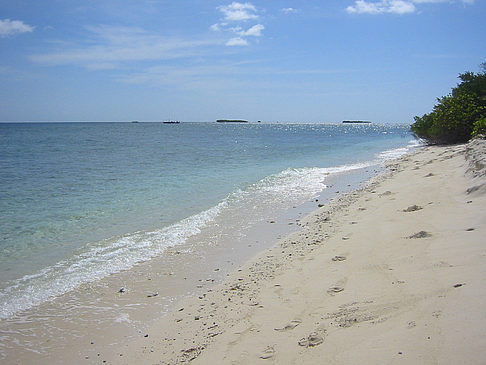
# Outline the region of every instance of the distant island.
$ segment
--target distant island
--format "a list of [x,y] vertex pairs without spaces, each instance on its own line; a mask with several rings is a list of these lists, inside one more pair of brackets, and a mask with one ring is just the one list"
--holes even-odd
[[180,124],[180,121],[175,121],[169,120],[171,121],[163,121],[163,124]]
[[215,121],[218,123],[248,123],[248,121],[244,120],[230,120],[224,119],[220,119]]
[[342,123],[349,124],[369,124],[372,122],[368,121],[363,121],[355,120],[357,121],[344,120],[346,121],[342,121]]

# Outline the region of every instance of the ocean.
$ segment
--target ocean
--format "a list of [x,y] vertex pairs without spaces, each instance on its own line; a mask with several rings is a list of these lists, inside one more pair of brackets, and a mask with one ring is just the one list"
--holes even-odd
[[[297,217],[299,208],[316,199],[330,187],[329,181],[354,172],[353,187],[378,171],[383,162],[400,156],[418,146],[407,125],[366,125],[267,123],[251,124],[187,123],[173,124],[151,123],[0,123],[0,327],[3,343],[0,347],[0,359],[5,358],[12,346],[19,343],[41,353],[49,351],[48,347],[40,348],[25,336],[21,341],[8,327],[20,323],[34,334],[52,311],[72,310],[73,297],[79,300],[80,288],[95,287],[109,279],[126,288],[134,285],[128,277],[116,279],[145,266],[157,264],[158,272],[173,273],[163,265],[175,265],[187,279],[193,270],[201,273],[203,265],[189,265],[191,255],[203,256],[208,266],[225,266],[227,270],[264,247],[255,242],[274,240],[277,234],[255,240],[255,232],[262,232],[263,225],[280,217],[288,217],[277,227],[290,226],[289,220]],[[166,308],[178,298],[191,293],[190,288],[177,285],[158,298],[160,307]],[[95,293],[83,294],[89,305],[89,313],[103,312],[107,304],[96,306]],[[112,319],[117,323],[134,323],[124,316]],[[173,257],[182,255],[188,259],[176,264]],[[252,250],[241,251],[239,246],[253,246]]]

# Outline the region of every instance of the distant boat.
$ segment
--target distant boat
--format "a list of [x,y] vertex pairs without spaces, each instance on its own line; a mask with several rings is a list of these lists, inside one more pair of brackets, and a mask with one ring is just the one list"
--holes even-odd
[[175,121],[169,120],[171,121],[164,121],[163,124],[180,124],[180,121]]
[[248,121],[244,120],[231,120],[222,119],[215,121],[218,123],[248,123]]

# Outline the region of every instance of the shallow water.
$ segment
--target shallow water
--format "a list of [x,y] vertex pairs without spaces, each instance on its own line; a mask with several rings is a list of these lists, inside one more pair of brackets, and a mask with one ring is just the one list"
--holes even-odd
[[[181,296],[194,293],[194,282],[206,278],[205,286],[224,277],[224,272],[269,244],[304,211],[303,206],[325,191],[330,178],[356,172],[352,185],[368,177],[384,161],[407,152],[416,145],[406,126],[266,124],[225,125],[210,123],[183,123],[175,126],[153,123],[107,123],[43,124],[0,124],[0,211],[0,312],[4,357],[16,346],[43,353],[54,352],[52,345],[41,345],[29,336],[61,336],[68,331],[73,339],[85,333],[82,322],[89,328],[94,317],[103,317],[113,330],[135,335],[151,317],[148,313],[164,311]],[[65,318],[78,318],[77,330],[69,329]],[[139,299],[156,291],[161,293],[144,304]],[[119,296],[120,287],[130,288],[129,295]],[[277,224],[269,226],[268,220],[277,220]]]
[[[182,244],[221,214],[246,214],[251,209],[259,210],[254,218],[258,221],[269,207],[265,202],[287,206],[304,201],[324,189],[327,174],[369,165],[404,150],[412,139],[406,126],[363,126],[276,124],[223,125],[210,123],[183,123],[179,125],[166,125],[158,123],[75,123],[43,124],[0,124],[0,207],[2,212],[0,225],[0,318],[40,303],[50,297],[60,295],[79,285],[131,267],[138,262],[160,255],[168,247]],[[243,216],[239,221],[250,224]],[[389,149],[388,155],[379,155]]]

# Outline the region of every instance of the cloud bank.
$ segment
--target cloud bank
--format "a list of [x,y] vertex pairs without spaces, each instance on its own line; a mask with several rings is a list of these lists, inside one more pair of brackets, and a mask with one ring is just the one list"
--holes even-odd
[[37,63],[48,65],[75,65],[90,69],[113,69],[127,62],[164,60],[189,57],[199,54],[208,47],[220,44],[220,42],[212,39],[183,39],[166,37],[146,31],[137,27],[90,26],[86,28],[90,35],[89,40],[81,44],[65,45],[60,49],[56,49],[46,53],[31,55],[31,60]]

